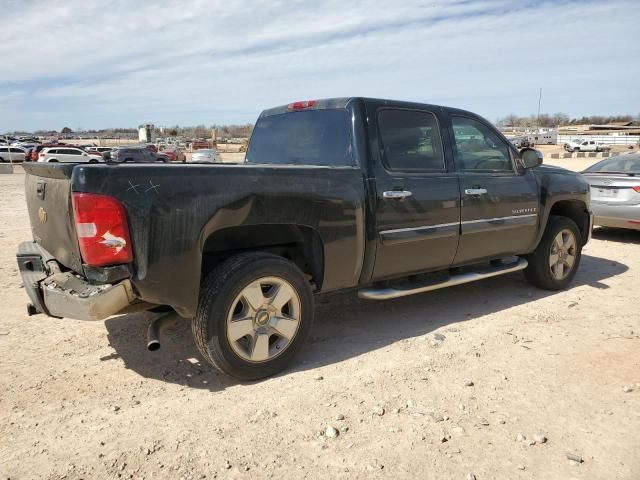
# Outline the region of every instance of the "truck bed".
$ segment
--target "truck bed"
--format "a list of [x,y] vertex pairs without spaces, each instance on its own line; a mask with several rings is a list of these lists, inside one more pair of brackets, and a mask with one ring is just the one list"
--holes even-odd
[[318,233],[324,246],[323,254],[327,259],[322,291],[355,286],[359,280],[364,253],[364,185],[362,172],[356,167],[332,167],[260,165],[140,164],[117,165],[105,164],[54,165],[33,163],[25,164],[27,201],[35,242],[51,254],[66,268],[99,281],[101,276],[82,263],[73,222],[71,192],[96,193],[116,197],[124,206],[127,213],[135,261],[126,267],[133,286],[143,301],[174,307],[184,317],[193,316],[197,303],[202,253],[207,238],[210,234],[227,228],[268,224],[300,225]]

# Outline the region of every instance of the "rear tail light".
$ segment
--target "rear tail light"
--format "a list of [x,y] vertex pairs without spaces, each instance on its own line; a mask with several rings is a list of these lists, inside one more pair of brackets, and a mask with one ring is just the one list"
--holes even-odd
[[85,193],[72,193],[72,199],[76,229],[81,255],[85,264],[98,267],[117,264],[130,263],[133,259],[131,244],[126,214],[124,207],[118,200],[110,196]]
[[310,100],[306,101],[302,101],[294,102],[288,105],[288,109],[291,110],[299,110],[303,109],[310,108],[316,105],[317,102],[314,100]]
[[640,193],[640,185],[636,186],[632,187],[632,188],[635,192]]

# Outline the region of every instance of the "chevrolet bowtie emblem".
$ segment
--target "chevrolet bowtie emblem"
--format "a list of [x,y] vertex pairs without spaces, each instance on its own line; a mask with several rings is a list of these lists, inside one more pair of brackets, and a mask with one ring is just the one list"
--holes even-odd
[[47,220],[47,212],[43,209],[45,208],[40,207],[38,211],[38,217],[41,223],[45,223]]

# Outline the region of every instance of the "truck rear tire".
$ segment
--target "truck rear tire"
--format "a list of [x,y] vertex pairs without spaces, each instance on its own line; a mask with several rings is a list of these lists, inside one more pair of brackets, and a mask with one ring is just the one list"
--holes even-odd
[[550,216],[542,238],[535,251],[527,257],[529,264],[524,271],[524,275],[531,284],[540,288],[548,290],[560,290],[566,288],[573,279],[579,266],[581,258],[582,242],[580,231],[574,221],[566,217],[560,216]]
[[281,257],[263,252],[249,252],[232,257],[214,269],[206,278],[202,286],[196,315],[192,321],[192,330],[196,346],[205,359],[222,372],[242,380],[256,380],[276,374],[286,368],[303,345],[310,332],[314,317],[314,306],[312,289],[304,275],[295,264]]

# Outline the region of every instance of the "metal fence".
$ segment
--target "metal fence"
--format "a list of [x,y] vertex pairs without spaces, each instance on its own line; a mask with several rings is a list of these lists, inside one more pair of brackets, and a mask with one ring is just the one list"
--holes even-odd
[[617,136],[613,135],[558,135],[557,144],[563,144],[572,141],[580,141],[591,140],[609,145],[636,145],[640,144],[640,135],[621,135]]

